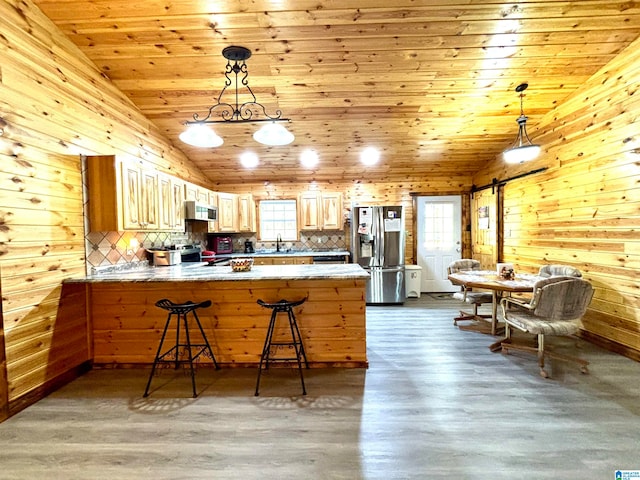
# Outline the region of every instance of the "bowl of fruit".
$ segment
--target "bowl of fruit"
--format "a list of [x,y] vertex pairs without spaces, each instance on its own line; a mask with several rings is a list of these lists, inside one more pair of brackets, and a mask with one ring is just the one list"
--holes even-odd
[[235,258],[230,260],[232,271],[237,272],[245,272],[250,271],[254,262],[253,258]]

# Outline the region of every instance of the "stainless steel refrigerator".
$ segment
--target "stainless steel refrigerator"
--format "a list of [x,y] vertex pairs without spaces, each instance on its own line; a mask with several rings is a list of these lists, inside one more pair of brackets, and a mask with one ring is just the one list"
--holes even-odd
[[366,299],[366,304],[396,304],[405,302],[405,278],[404,257],[405,241],[404,214],[402,206],[353,206],[352,212],[351,226],[352,230],[351,247],[352,261],[359,264],[371,274],[367,282]]

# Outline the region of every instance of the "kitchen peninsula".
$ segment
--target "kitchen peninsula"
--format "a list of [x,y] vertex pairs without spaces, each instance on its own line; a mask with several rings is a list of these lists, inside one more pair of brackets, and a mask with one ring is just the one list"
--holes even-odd
[[269,302],[284,299],[308,299],[296,312],[310,366],[367,367],[366,346],[365,287],[368,274],[357,264],[312,265],[255,265],[249,272],[233,272],[229,266],[213,266],[197,263],[163,267],[151,267],[99,274],[68,280],[64,283],[85,283],[87,291],[87,312],[94,366],[152,364],[167,313],[154,305],[157,300],[167,298],[175,302],[212,300],[212,307],[199,311],[199,316],[217,359],[222,365],[255,366],[259,361],[270,313],[256,303],[259,298]]

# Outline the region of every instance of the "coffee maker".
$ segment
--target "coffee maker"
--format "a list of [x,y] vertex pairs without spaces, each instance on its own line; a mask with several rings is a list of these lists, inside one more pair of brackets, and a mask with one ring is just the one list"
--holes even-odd
[[246,240],[244,244],[244,253],[254,253],[254,249],[253,242],[249,240]]

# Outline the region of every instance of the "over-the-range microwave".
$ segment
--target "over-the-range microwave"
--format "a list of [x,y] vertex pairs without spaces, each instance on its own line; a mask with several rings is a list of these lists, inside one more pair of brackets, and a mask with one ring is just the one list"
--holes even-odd
[[185,219],[190,220],[217,221],[217,207],[204,204],[194,201],[185,201]]

